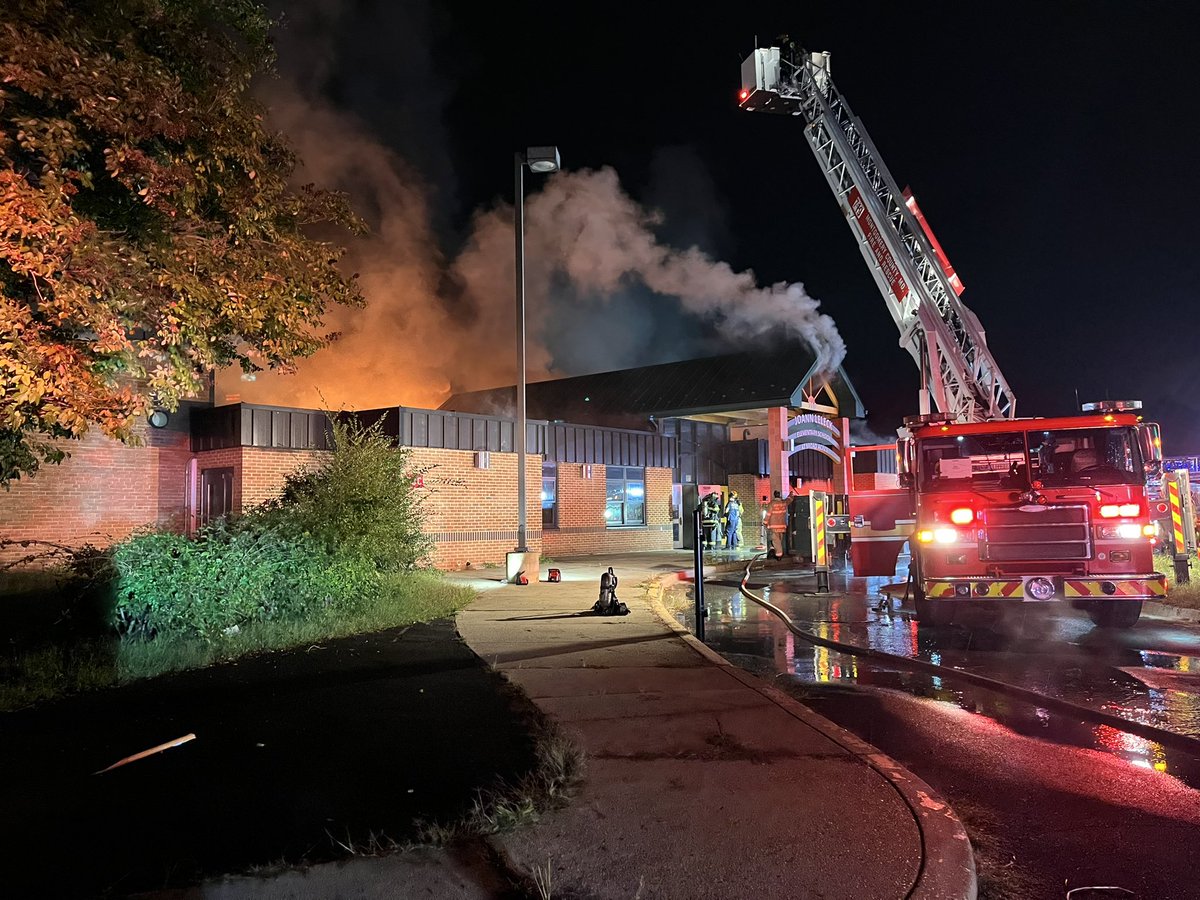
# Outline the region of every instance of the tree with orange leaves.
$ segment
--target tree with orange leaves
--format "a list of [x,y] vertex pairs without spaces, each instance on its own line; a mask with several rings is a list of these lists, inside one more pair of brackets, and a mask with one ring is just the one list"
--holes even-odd
[[237,364],[247,373],[266,368],[284,369],[334,338],[320,324],[329,304],[361,305],[359,290],[337,269],[341,249],[312,235],[311,227],[331,223],[356,231],[362,226],[339,195],[289,184],[296,163],[282,136],[271,133],[249,91],[252,78],[271,71],[270,18],[254,0],[10,0],[0,24],[0,486],[63,457],[70,441],[94,427],[127,441],[135,420],[153,406],[172,409],[214,369]]

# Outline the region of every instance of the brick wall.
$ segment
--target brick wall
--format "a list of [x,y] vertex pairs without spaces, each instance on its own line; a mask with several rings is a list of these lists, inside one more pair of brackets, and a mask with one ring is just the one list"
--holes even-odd
[[[491,564],[502,566],[507,552],[515,549],[517,538],[517,454],[492,452],[488,456],[488,469],[475,468],[475,452],[427,448],[412,448],[410,458],[413,472],[420,475],[423,485],[418,490],[426,516],[425,530],[434,538],[436,548],[432,563],[442,569],[462,568],[468,562],[475,566]],[[540,496],[542,461],[538,454],[526,458],[526,498],[527,546],[532,551],[541,551],[541,509]]]
[[[280,449],[253,447],[241,447],[240,465],[235,466],[235,511],[244,511],[275,497],[281,493],[287,475],[297,472],[316,468],[328,457],[329,451]],[[236,493],[240,482],[240,494]],[[216,453],[227,451],[210,451]]]
[[604,465],[592,465],[592,479],[583,478],[583,465],[561,462],[557,467],[559,519],[557,528],[545,530],[542,537],[543,553],[554,558],[597,553],[668,549],[673,546],[673,533],[669,511],[673,473],[668,468],[646,468],[646,526],[606,528],[604,515],[607,490]]
[[[233,468],[232,511],[241,512],[278,495],[288,474],[319,464],[326,451],[242,447],[191,453],[184,432],[145,429],[146,446],[130,447],[97,435],[71,444],[73,457],[61,466],[45,466],[35,478],[17,482],[9,494],[0,494],[0,537],[48,540],[61,543],[106,545],[145,525],[187,529],[189,511],[196,510],[201,473],[206,469]],[[516,454],[492,452],[486,469],[476,468],[474,452],[423,448],[410,449],[411,471],[422,478],[418,491],[426,517],[425,529],[436,542],[431,562],[442,569],[504,564],[505,554],[516,547]],[[673,542],[670,519],[671,469],[646,469],[647,526],[619,529],[604,528],[605,466],[593,465],[593,479],[583,479],[580,465],[564,464],[559,467],[559,528],[542,536],[540,496],[542,461],[538,454],[527,457],[527,544],[530,550],[561,555],[671,548]],[[28,552],[19,548],[0,552],[0,560],[17,558]]]
[[729,488],[738,492],[743,509],[741,535],[744,546],[755,547],[762,544],[761,524],[764,505],[760,500],[764,497],[771,498],[770,479],[743,474],[744,475],[729,475]]
[[[154,429],[144,424],[134,430],[144,445],[131,447],[92,431],[81,440],[61,442],[71,455],[60,465],[44,464],[36,475],[14,482],[9,492],[0,492],[0,538],[16,540],[36,539],[77,546],[89,543],[103,547],[145,525],[183,528],[190,454],[188,434],[175,429]],[[36,549],[0,548],[0,561],[14,560]]]

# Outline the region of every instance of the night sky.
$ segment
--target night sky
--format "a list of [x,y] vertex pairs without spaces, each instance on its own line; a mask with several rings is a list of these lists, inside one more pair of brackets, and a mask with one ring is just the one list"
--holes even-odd
[[[1162,425],[1168,453],[1200,453],[1199,226],[1200,83],[1196,71],[1197,28],[1184,3],[881,4],[832,2],[739,4],[506,4],[315,0],[286,6],[290,24],[278,41],[283,77],[347,116],[410,164],[427,188],[430,229],[443,252],[452,257],[467,239],[474,212],[511,200],[514,149],[556,142],[567,170],[614,168],[626,193],[663,214],[657,237],[681,250],[694,245],[737,270],[752,269],[761,282],[800,282],[836,322],[848,348],[844,365],[880,433],[892,433],[902,416],[916,411],[917,374],[795,120],[738,111],[739,65],[753,47],[784,31],[809,48],[832,52],[834,80],[866,127],[898,183],[910,186],[966,286],[964,301],[978,314],[1023,415],[1067,414],[1079,399],[1138,398]],[[739,345],[736,334],[697,343],[661,316],[669,306],[636,327],[660,329],[659,341],[638,343],[638,360],[617,352],[575,357],[569,341],[549,339],[554,367],[565,375],[676,359],[696,346]],[[622,306],[602,340],[621,342]],[[539,189],[538,176],[527,175],[527,198]]]

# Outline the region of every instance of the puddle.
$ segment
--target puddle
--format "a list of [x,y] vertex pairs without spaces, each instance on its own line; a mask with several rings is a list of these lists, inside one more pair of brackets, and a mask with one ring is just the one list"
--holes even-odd
[[[799,627],[831,640],[867,646],[893,654],[965,670],[1127,719],[1200,738],[1200,656],[1167,652],[1163,649],[1200,646],[1199,634],[1180,625],[1156,624],[1123,633],[1094,628],[1083,614],[1060,606],[1021,606],[1003,616],[984,612],[954,627],[931,629],[918,623],[896,600],[881,599],[877,588],[895,579],[844,579],[832,585],[838,593],[814,594],[810,578],[792,576],[776,579],[757,592],[789,613]],[[863,684],[900,690],[952,704],[995,720],[1018,733],[1111,753],[1137,766],[1169,773],[1193,787],[1200,787],[1200,759],[1110,727],[1080,722],[989,691],[945,682],[941,677],[888,669],[876,662],[818,647],[793,636],[776,618],[739,594],[734,585],[706,584],[708,644],[744,667],[762,674],[786,674],[801,685]],[[690,627],[690,611],[678,615]]]

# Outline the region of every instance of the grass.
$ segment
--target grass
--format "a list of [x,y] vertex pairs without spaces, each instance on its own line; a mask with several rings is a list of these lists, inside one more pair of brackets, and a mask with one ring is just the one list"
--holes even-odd
[[1187,583],[1181,585],[1176,582],[1173,559],[1169,556],[1164,554],[1156,554],[1154,558],[1157,571],[1166,575],[1167,583],[1167,595],[1165,602],[1174,606],[1192,609],[1200,609],[1200,567],[1193,559],[1189,572],[1191,580]]
[[123,639],[113,636],[79,636],[26,649],[11,648],[6,658],[0,655],[0,711],[11,711],[61,696],[134,681],[180,670],[203,667],[261,652],[290,649],[350,635],[378,631],[451,616],[474,598],[472,589],[452,584],[435,573],[382,574],[379,595],[360,610],[328,614],[305,620],[256,623],[209,642],[162,636],[150,641]]
[[550,720],[539,716],[533,726],[536,766],[515,785],[503,783],[477,794],[468,812],[458,820],[448,823],[423,823],[419,830],[420,843],[444,846],[495,834],[505,833],[537,822],[544,812],[563,807],[571,800],[582,781],[585,769],[584,752]]

